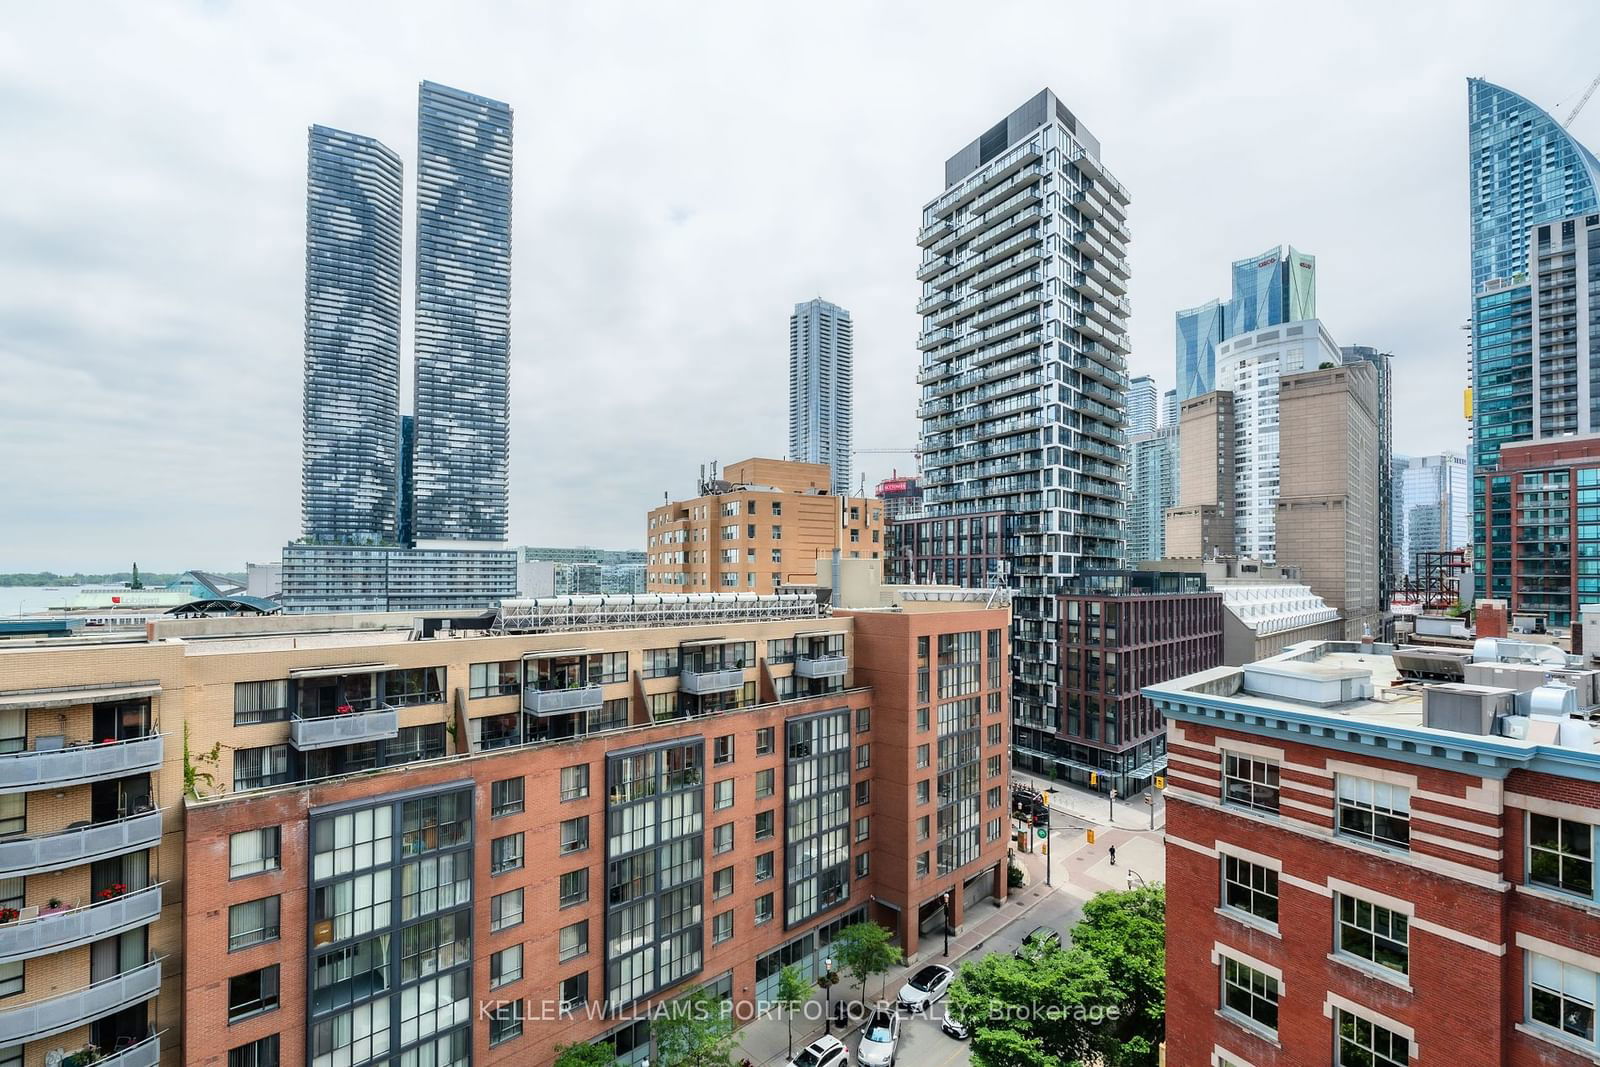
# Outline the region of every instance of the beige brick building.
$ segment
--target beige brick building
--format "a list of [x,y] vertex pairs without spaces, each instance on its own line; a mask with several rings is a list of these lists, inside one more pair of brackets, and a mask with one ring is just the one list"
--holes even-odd
[[837,548],[842,559],[882,559],[884,544],[883,503],[876,498],[829,496],[829,465],[751,458],[701,480],[696,498],[666,503],[648,512],[648,585],[650,592],[741,592],[770,593],[788,582],[811,582],[818,559],[829,559]]
[[1235,429],[1232,392],[1214,391],[1185,401],[1181,409],[1179,439],[1180,467],[1177,506],[1167,510],[1165,518],[1165,555],[1170,558],[1205,558],[1234,554],[1235,473]]

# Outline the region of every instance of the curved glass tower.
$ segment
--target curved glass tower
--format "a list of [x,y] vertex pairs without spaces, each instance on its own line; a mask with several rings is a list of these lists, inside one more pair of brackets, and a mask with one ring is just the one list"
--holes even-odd
[[419,92],[419,116],[415,347],[414,533],[418,541],[504,542],[508,534],[509,384],[512,170],[512,110],[508,104],[425,81]]
[[1216,374],[1216,347],[1224,339],[1227,304],[1213,300],[1201,306],[1177,312],[1175,328],[1176,345],[1177,401],[1181,402],[1214,390]]
[[304,534],[314,542],[353,544],[394,542],[396,533],[395,496],[399,410],[402,199],[402,165],[398,156],[375,139],[321,126],[311,126],[308,138],[302,501]]

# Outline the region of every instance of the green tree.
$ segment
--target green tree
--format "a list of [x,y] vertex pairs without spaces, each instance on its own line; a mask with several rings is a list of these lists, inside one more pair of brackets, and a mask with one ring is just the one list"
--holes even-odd
[[615,1067],[616,1055],[614,1046],[611,1042],[591,1043],[579,1043],[557,1046],[553,1067]]
[[862,999],[866,998],[865,982],[873,975],[883,973],[886,991],[887,972],[901,963],[903,956],[901,949],[891,943],[892,933],[885,928],[871,921],[864,921],[845,927],[836,935],[829,950],[841,969],[849,972],[860,983]]
[[807,980],[796,965],[786,965],[780,972],[774,1005],[784,1011],[788,1027],[787,1045],[789,1058],[793,1059],[792,1040],[792,1016],[805,1003],[809,1001],[815,989],[815,984]]
[[733,1018],[723,1010],[724,1002],[701,989],[666,1004],[652,1022],[651,1031],[658,1053],[660,1067],[733,1067],[730,1052],[734,1034]]
[[1159,885],[1131,891],[1101,893],[1086,905],[1083,918],[1072,928],[1070,946],[1045,949],[1024,960],[998,953],[964,965],[950,992],[950,1012],[972,1029],[972,1059],[976,1067],[1076,1067],[1089,1062],[1107,1067],[1154,1067],[1164,1027],[1164,971],[1165,959],[1164,888]]

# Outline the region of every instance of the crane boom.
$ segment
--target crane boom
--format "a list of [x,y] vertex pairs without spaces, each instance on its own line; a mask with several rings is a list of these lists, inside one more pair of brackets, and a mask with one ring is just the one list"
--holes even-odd
[[1579,113],[1600,86],[1600,75],[1597,75],[1561,124],[1563,129],[1568,129]]

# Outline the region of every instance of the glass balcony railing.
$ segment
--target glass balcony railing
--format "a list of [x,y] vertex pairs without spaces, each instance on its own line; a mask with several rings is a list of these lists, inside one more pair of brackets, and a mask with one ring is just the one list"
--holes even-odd
[[683,692],[698,695],[729,691],[742,687],[744,683],[744,672],[742,668],[696,671],[684,669],[680,673],[680,687]]
[[803,656],[796,659],[795,670],[796,676],[811,679],[843,677],[848,669],[848,658],[842,654],[836,655]]
[[351,710],[327,716],[309,717],[296,716],[290,720],[290,742],[298,751],[308,751],[372,741],[392,739],[399,736],[398,711],[393,707],[380,706],[367,710]]
[[79,1027],[154,997],[159,989],[161,978],[161,959],[155,958],[146,963],[114,976],[74,990],[8,1009],[0,1010],[0,1046],[20,1045]]
[[602,688],[597,684],[559,689],[544,690],[526,689],[523,695],[524,711],[538,715],[551,715],[593,710],[598,710],[604,703]]
[[158,770],[163,760],[163,742],[160,734],[130,740],[99,743],[66,744],[57,739],[61,747],[52,748],[44,747],[0,755],[0,794],[14,793],[57,788]]
[[0,963],[10,963],[58,952],[147,925],[159,917],[162,906],[162,886],[157,884],[82,907],[41,914],[0,924]]
[[31,875],[90,863],[158,845],[162,835],[162,816],[160,811],[152,810],[109,822],[89,823],[42,835],[0,838],[0,877]]

